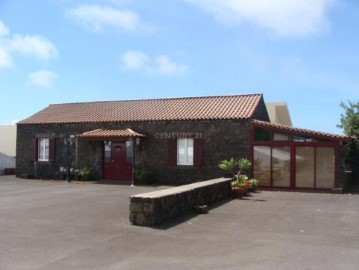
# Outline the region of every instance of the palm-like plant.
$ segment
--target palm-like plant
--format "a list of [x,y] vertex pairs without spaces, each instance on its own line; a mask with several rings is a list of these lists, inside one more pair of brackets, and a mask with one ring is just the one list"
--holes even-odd
[[237,160],[232,157],[233,158],[231,158],[227,160],[223,160],[219,163],[218,167],[224,170],[227,171],[232,174],[233,177],[236,173]]
[[236,159],[232,158],[230,159],[221,161],[218,166],[222,169],[227,171],[231,173],[232,175],[236,177],[236,179],[232,182],[232,186],[235,186],[242,185],[244,181],[248,179],[247,175],[243,174],[243,170],[248,170],[251,166],[252,165],[249,159],[244,158]]

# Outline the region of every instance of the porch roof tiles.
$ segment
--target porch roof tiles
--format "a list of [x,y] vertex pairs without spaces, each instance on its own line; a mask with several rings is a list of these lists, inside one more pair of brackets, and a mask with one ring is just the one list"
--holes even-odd
[[331,140],[344,141],[348,142],[348,141],[352,140],[352,137],[346,135],[342,135],[323,132],[306,129],[301,128],[297,128],[290,126],[272,123],[258,120],[253,119],[255,120],[252,120],[252,124],[257,127],[266,128],[280,132],[283,132],[290,133],[294,135],[310,136],[314,137],[318,137]]
[[248,94],[246,95],[208,96],[198,97],[171,98],[155,99],[131,100],[110,101],[88,102],[77,103],[55,104],[50,105],[44,109],[21,121],[17,124],[36,124],[59,123],[80,123],[103,122],[123,122],[146,121],[179,120],[199,120],[222,119],[250,119],[262,98],[262,94]]
[[141,137],[145,137],[145,135],[136,132],[129,128],[122,130],[110,130],[98,129],[91,131],[86,132],[80,135],[78,135],[79,138],[90,139],[103,139],[122,138],[130,138]]

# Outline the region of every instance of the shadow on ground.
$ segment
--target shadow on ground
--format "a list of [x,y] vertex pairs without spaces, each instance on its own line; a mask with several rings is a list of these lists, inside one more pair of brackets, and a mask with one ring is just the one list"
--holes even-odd
[[[168,220],[161,224],[150,227],[157,230],[167,230],[186,222],[198,216],[199,215],[205,214],[206,215],[210,215],[212,210],[213,210],[222,206],[233,200],[250,200],[258,202],[264,202],[268,200],[260,199],[256,199],[251,193],[241,199],[231,198],[207,206],[208,212],[206,213],[199,213],[191,212],[178,217],[172,220]],[[261,193],[261,191],[257,191],[256,193]]]
[[[187,221],[192,219],[199,215],[203,215],[202,214],[193,212],[189,212],[189,213],[183,215],[171,220],[168,220],[161,224],[150,227],[157,230],[167,230],[172,228],[183,223],[187,222]],[[223,201],[212,204],[207,207],[208,211],[207,213],[202,213],[206,215],[209,214],[210,214],[211,210],[215,209],[227,203],[233,199],[226,199],[228,200],[223,200]]]

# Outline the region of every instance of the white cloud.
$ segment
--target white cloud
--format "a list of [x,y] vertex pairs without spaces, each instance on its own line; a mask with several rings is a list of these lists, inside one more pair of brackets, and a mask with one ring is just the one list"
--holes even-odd
[[9,34],[9,30],[6,25],[1,21],[3,20],[0,20],[0,37],[3,36],[5,36]]
[[155,63],[157,64],[157,69],[159,73],[164,75],[181,74],[185,74],[188,70],[188,66],[181,64],[177,64],[171,61],[167,56],[163,55],[161,55],[155,59]]
[[8,27],[0,20],[0,68],[8,68],[14,65],[13,60],[13,54],[18,53],[26,55],[30,55],[42,60],[46,60],[58,57],[58,52],[55,46],[47,39],[41,36],[37,35],[22,35],[18,34],[10,35],[10,31]]
[[45,88],[53,86],[52,85],[54,80],[58,77],[57,74],[47,70],[40,70],[36,72],[34,72],[29,74],[28,83],[29,85],[33,85],[41,87],[45,87]]
[[187,73],[190,68],[186,65],[182,64],[178,64],[172,61],[171,61],[169,57],[165,55],[161,55],[155,58],[152,58],[140,51],[128,51],[121,56],[122,63],[124,68],[130,70],[143,71],[151,74],[155,74],[168,76],[173,75],[183,75]]
[[3,68],[7,68],[13,66],[13,63],[11,55],[3,48],[1,47],[1,43],[0,45],[0,69]]
[[131,31],[135,30],[141,27],[140,17],[135,12],[128,10],[121,10],[106,6],[94,5],[82,5],[69,11],[70,16],[82,25],[93,31],[97,32],[108,26],[126,30]]
[[0,20],[0,69],[5,68],[11,67],[13,64],[12,58],[10,54],[7,50],[5,45],[4,42],[6,39],[7,38],[2,38],[8,35],[10,31],[9,31],[8,27],[4,24],[2,20]]
[[244,22],[248,22],[256,25],[261,28],[267,29],[279,36],[294,37],[303,37],[322,32],[328,28],[329,22],[326,12],[333,5],[336,0],[247,0],[183,0],[198,6],[208,12],[214,14],[215,18],[220,21],[227,24],[235,24]]
[[127,4],[133,0],[110,0],[108,1],[115,5],[123,5]]
[[135,70],[146,69],[147,65],[148,66],[150,59],[147,55],[140,51],[127,51],[126,53],[122,55],[122,61],[124,66],[128,69]]
[[50,41],[45,38],[41,36],[35,35],[27,35],[23,36],[18,34],[13,35],[6,43],[9,50],[15,52],[19,52],[26,55],[32,55],[39,59],[47,60],[51,58],[58,58],[58,52],[56,48]]

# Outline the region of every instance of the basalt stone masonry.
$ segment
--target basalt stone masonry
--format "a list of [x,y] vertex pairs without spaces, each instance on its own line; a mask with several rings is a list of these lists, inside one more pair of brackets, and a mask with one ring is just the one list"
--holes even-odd
[[130,221],[133,225],[148,226],[153,226],[186,214],[192,211],[195,206],[206,205],[212,204],[228,198],[231,196],[231,179],[223,178],[219,178],[217,179],[211,180],[184,185],[159,191],[134,195],[130,197]]
[[[145,168],[152,184],[180,185],[222,177],[224,172],[218,167],[219,161],[232,157],[251,158],[251,137],[252,131],[251,120],[256,119],[269,122],[269,118],[262,94],[243,95],[143,100],[76,103],[51,105],[17,124],[17,157],[16,170],[17,176],[26,175],[46,179],[58,178],[62,169],[69,167],[75,170],[90,167],[95,170],[98,179],[115,180],[131,180],[135,160],[136,169]],[[95,137],[86,137],[88,133],[99,131],[106,135]],[[65,143],[69,138],[74,138],[70,145]],[[140,140],[139,144],[133,145],[136,138]],[[118,135],[126,133],[131,135]]]
[[[173,121],[151,122],[102,123],[54,124],[30,125],[18,125],[17,156],[17,175],[28,174],[37,178],[54,179],[60,167],[66,167],[67,161],[67,149],[63,140],[71,135],[78,135],[90,130],[101,129],[121,129],[130,128],[146,136],[141,142],[136,152],[136,164],[144,166],[149,169],[156,183],[170,185],[178,185],[222,177],[224,172],[218,168],[218,163],[222,160],[231,157],[250,157],[250,122],[245,120],[198,120],[194,121]],[[174,137],[191,136],[202,140],[203,145],[202,164],[195,166],[177,165],[169,164],[168,155],[168,141]],[[96,168],[97,174],[100,180],[102,175],[104,152],[103,154],[104,141],[94,141],[77,139],[75,143],[69,145],[69,158],[71,167],[78,168],[89,166]],[[33,158],[32,139],[42,137],[54,138],[55,142],[55,153],[54,160],[45,162],[41,161],[35,162]]]

